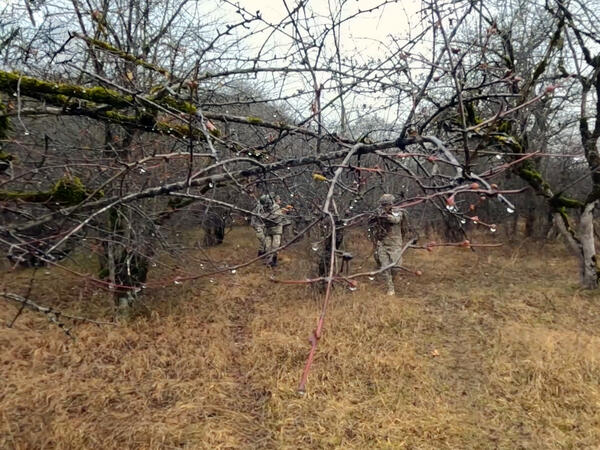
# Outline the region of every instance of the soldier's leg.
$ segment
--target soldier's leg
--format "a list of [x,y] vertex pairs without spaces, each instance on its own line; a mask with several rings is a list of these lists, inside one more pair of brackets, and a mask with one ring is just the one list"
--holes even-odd
[[379,256],[380,252],[381,252],[381,248],[379,244],[376,244],[375,246],[374,253],[374,257],[376,264],[376,266],[378,269],[382,267],[381,260]]
[[263,229],[260,229],[256,230],[256,235],[259,242],[258,255],[258,256],[262,256],[265,253],[266,249],[266,238],[265,233]]
[[[377,250],[380,267],[384,267],[389,266],[394,262],[388,250],[382,245],[378,245]],[[390,268],[382,271],[382,276],[384,280],[388,295],[394,295],[395,292],[392,275],[392,269]]]
[[[273,235],[272,236],[271,243],[271,247],[269,251],[273,250],[280,247],[281,243],[281,234],[275,234]],[[275,266],[277,265],[277,253],[272,253],[271,258],[270,265],[274,267]]]
[[395,295],[395,289],[393,281],[392,270],[393,269],[388,269],[383,272],[384,279],[386,284],[386,291],[387,295]]
[[[272,249],[272,235],[266,235],[265,238],[265,242],[264,253],[267,253],[271,251]],[[269,255],[265,261],[265,264],[270,264],[271,258]]]
[[392,287],[393,285],[394,275],[395,275],[402,270],[399,268],[402,264],[402,255],[400,247],[395,247],[387,249],[390,256],[390,260],[395,263],[394,267],[390,271],[390,277],[392,280]]

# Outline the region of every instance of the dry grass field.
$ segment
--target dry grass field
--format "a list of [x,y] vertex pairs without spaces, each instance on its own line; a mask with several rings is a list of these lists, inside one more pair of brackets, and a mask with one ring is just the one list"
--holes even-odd
[[[271,270],[255,265],[208,279],[200,279],[148,293],[135,318],[116,326],[74,325],[72,341],[43,317],[27,311],[10,330],[6,326],[18,309],[2,303],[0,337],[0,449],[221,449],[284,448],[331,449],[543,449],[600,448],[600,294],[578,290],[574,262],[560,244],[523,243],[509,247],[481,249],[476,252],[461,248],[409,252],[405,264],[423,271],[421,278],[407,275],[397,280],[399,295],[388,298],[376,281],[362,280],[354,293],[340,288],[335,291],[305,397],[295,392],[309,348],[308,337],[318,317],[320,298],[309,286],[276,284],[267,280]],[[110,320],[112,304],[106,294],[54,269],[38,269],[31,298],[70,312]],[[282,253],[277,279],[302,279],[310,275],[310,250],[302,243]],[[252,232],[236,228],[221,247],[211,250],[212,256],[240,260],[254,254]],[[354,270],[372,268],[368,244],[357,236],[353,241]],[[3,274],[4,286],[23,294],[32,271]],[[193,261],[181,263],[193,271]]]

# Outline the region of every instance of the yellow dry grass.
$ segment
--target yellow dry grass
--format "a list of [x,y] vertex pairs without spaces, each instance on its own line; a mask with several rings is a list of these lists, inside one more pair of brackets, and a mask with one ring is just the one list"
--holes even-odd
[[[116,327],[79,324],[73,328],[78,340],[72,342],[44,318],[27,311],[11,329],[0,329],[0,449],[121,449],[372,448],[405,449],[528,448],[598,448],[600,441],[600,308],[598,294],[578,290],[574,277],[575,265],[559,244],[543,247],[525,243],[518,247],[471,251],[464,249],[439,249],[432,253],[411,252],[405,263],[424,272],[423,277],[405,276],[397,280],[399,296],[386,297],[378,283],[364,279],[356,292],[336,289],[304,398],[295,392],[309,347],[307,338],[315,325],[321,300],[313,288],[270,283],[267,268],[253,266],[231,273],[165,288],[146,296],[147,306],[133,319]],[[71,312],[110,318],[112,304],[106,295],[52,270],[40,270],[31,297]],[[301,244],[282,253],[278,279],[303,279],[311,273],[310,251]],[[211,250],[212,255],[240,260],[254,253],[251,230],[235,229],[221,247]],[[358,235],[351,240],[355,254],[354,269],[372,267],[367,243]],[[31,272],[4,275],[6,285],[22,293]],[[1,320],[7,322],[15,315],[16,307],[2,306]]]

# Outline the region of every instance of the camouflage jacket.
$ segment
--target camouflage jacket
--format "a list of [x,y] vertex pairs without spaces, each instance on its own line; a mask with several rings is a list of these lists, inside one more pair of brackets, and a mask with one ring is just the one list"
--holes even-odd
[[276,234],[282,234],[285,217],[282,212],[280,207],[274,202],[269,208],[264,208],[262,205],[258,204],[253,211],[254,214],[251,219],[251,225],[255,230],[264,229],[266,233],[271,235]]
[[264,221],[266,226],[266,230],[268,235],[279,234],[283,234],[283,225],[286,219],[280,207],[274,202],[267,212],[266,217]]
[[251,217],[250,221],[250,225],[256,230],[263,229],[265,226],[263,221],[261,217],[259,216],[263,216],[264,212],[262,205],[259,202],[253,210],[253,214]]
[[403,238],[403,223],[407,217],[406,210],[400,208],[392,207],[386,209],[378,208],[375,216],[370,219],[369,224],[369,234],[373,242],[379,242],[387,246],[402,246]]

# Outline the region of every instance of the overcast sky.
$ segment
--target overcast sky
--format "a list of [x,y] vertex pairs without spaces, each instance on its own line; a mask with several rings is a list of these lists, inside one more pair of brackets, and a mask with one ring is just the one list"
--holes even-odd
[[[416,0],[411,0],[390,4],[370,13],[364,13],[348,22],[342,28],[342,45],[345,52],[353,53],[365,51],[376,51],[381,44],[389,41],[389,35],[393,35],[398,38],[407,38],[409,33],[417,28],[418,22],[416,15],[420,7],[420,2]],[[260,10],[263,17],[269,22],[277,23],[284,19],[288,14],[283,0],[240,0],[239,4],[248,10],[253,12]],[[337,10],[340,0],[310,0],[307,5],[317,14],[326,17],[330,15],[330,10]],[[343,10],[345,17],[354,13],[360,8],[363,12],[379,4],[380,0],[347,1]],[[288,6],[293,9],[296,0],[287,0]]]

